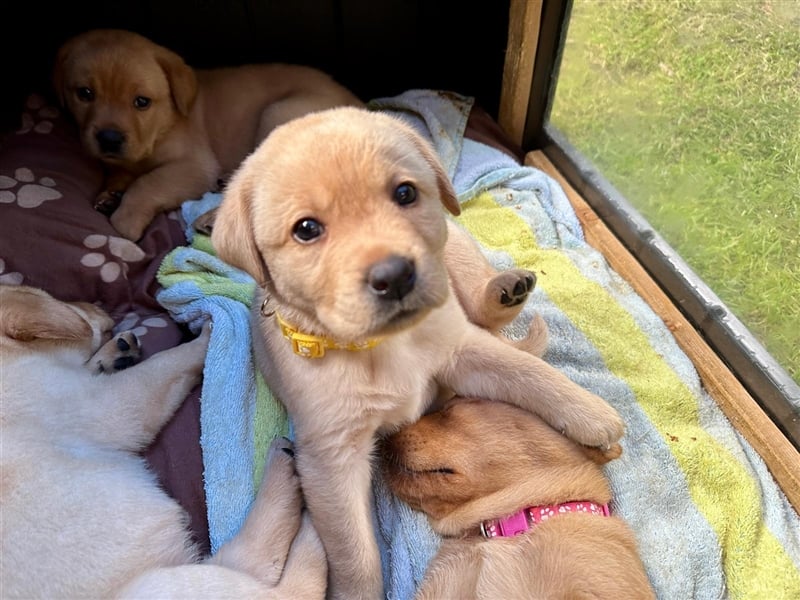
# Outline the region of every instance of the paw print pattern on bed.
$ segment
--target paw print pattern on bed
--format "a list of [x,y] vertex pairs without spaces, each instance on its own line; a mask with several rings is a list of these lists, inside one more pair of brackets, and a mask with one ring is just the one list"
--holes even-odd
[[167,316],[150,316],[142,317],[135,312],[129,312],[124,317],[114,328],[115,333],[130,330],[137,336],[141,338],[146,335],[151,328],[156,329],[162,329],[168,327],[170,323]]
[[[124,238],[99,234],[90,234],[83,241],[83,245],[87,248],[95,251],[84,254],[81,259],[81,264],[86,267],[99,269],[100,278],[107,283],[115,282],[120,276],[126,276],[128,268],[127,264],[143,260],[146,256],[142,249],[134,243]],[[111,256],[106,254],[106,250]]]
[[30,168],[20,167],[15,170],[13,177],[0,174],[0,203],[16,203],[23,208],[36,208],[47,201],[62,198],[61,192],[55,189],[56,181],[49,177],[42,177],[37,182],[34,174]]
[[26,134],[32,131],[39,134],[48,134],[53,130],[54,126],[52,119],[56,119],[60,116],[60,112],[58,108],[47,105],[45,99],[41,96],[37,94],[32,94],[27,98],[24,111],[21,116],[21,128],[17,130],[17,134]]

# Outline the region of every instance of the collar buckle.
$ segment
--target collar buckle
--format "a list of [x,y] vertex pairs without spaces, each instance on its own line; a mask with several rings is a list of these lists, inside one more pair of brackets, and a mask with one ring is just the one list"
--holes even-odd
[[302,339],[306,337],[301,334],[295,334],[292,336],[286,338],[291,341],[293,352],[298,355],[308,358],[322,358],[325,354],[325,346],[317,340],[313,339]]
[[303,334],[285,322],[278,316],[278,323],[280,327],[282,335],[290,342],[294,353],[300,356],[308,358],[320,358],[324,356],[326,347],[324,343],[325,339],[314,336]]

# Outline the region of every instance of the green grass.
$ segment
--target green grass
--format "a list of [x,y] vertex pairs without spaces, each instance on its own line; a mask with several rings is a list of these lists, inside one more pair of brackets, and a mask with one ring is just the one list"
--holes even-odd
[[666,239],[796,380],[800,384],[800,0],[575,0],[551,120]]

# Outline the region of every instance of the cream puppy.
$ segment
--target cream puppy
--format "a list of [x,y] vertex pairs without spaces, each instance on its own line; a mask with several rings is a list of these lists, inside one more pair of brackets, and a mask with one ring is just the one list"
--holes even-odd
[[376,438],[420,417],[443,390],[513,403],[535,413],[574,440],[590,446],[609,446],[623,435],[623,422],[613,408],[544,362],[469,321],[450,285],[470,287],[457,293],[462,300],[477,297],[485,283],[448,276],[445,259],[449,229],[443,207],[453,213],[460,212],[454,190],[430,146],[418,133],[395,117],[358,108],[336,108],[304,116],[276,129],[242,165],[227,187],[211,236],[220,258],[252,274],[262,289],[252,309],[257,359],[268,383],[286,405],[296,428],[297,466],[310,515],[328,553],[330,597],[343,599],[382,598],[381,564],[370,513],[371,460]]
[[323,548],[310,523],[301,527],[301,497],[289,443],[276,444],[264,482],[242,531],[204,565],[191,539],[186,515],[180,506],[164,492],[138,453],[151,442],[201,376],[209,335],[207,327],[198,338],[133,365],[139,355],[138,340],[128,331],[109,339],[113,321],[99,308],[83,302],[64,303],[35,288],[0,284],[0,474],[2,517],[0,589],[4,598],[111,598],[123,593],[141,597],[179,596],[191,590],[193,597],[214,597],[222,581],[233,590],[248,590],[248,597],[283,598],[324,598],[326,567]]

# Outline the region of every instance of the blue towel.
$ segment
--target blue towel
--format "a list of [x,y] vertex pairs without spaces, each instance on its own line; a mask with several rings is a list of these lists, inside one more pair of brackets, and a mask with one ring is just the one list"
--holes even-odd
[[[249,275],[221,261],[207,251],[189,246],[175,249],[163,260],[157,277],[163,288],[156,298],[171,314],[176,321],[187,324],[193,332],[198,332],[206,320],[211,319],[213,324],[204,370],[204,381],[201,396],[201,434],[200,443],[203,456],[204,480],[212,554],[239,530],[253,499],[258,482],[253,473],[260,473],[269,439],[260,444],[254,443],[259,390],[260,377],[256,371],[252,355],[249,319],[249,308],[256,285]],[[220,194],[207,194],[201,201],[184,202],[184,218],[190,223],[203,212],[218,205]],[[276,407],[271,414],[273,436],[283,433],[286,416]],[[195,234],[189,229],[187,236],[191,241]]]

